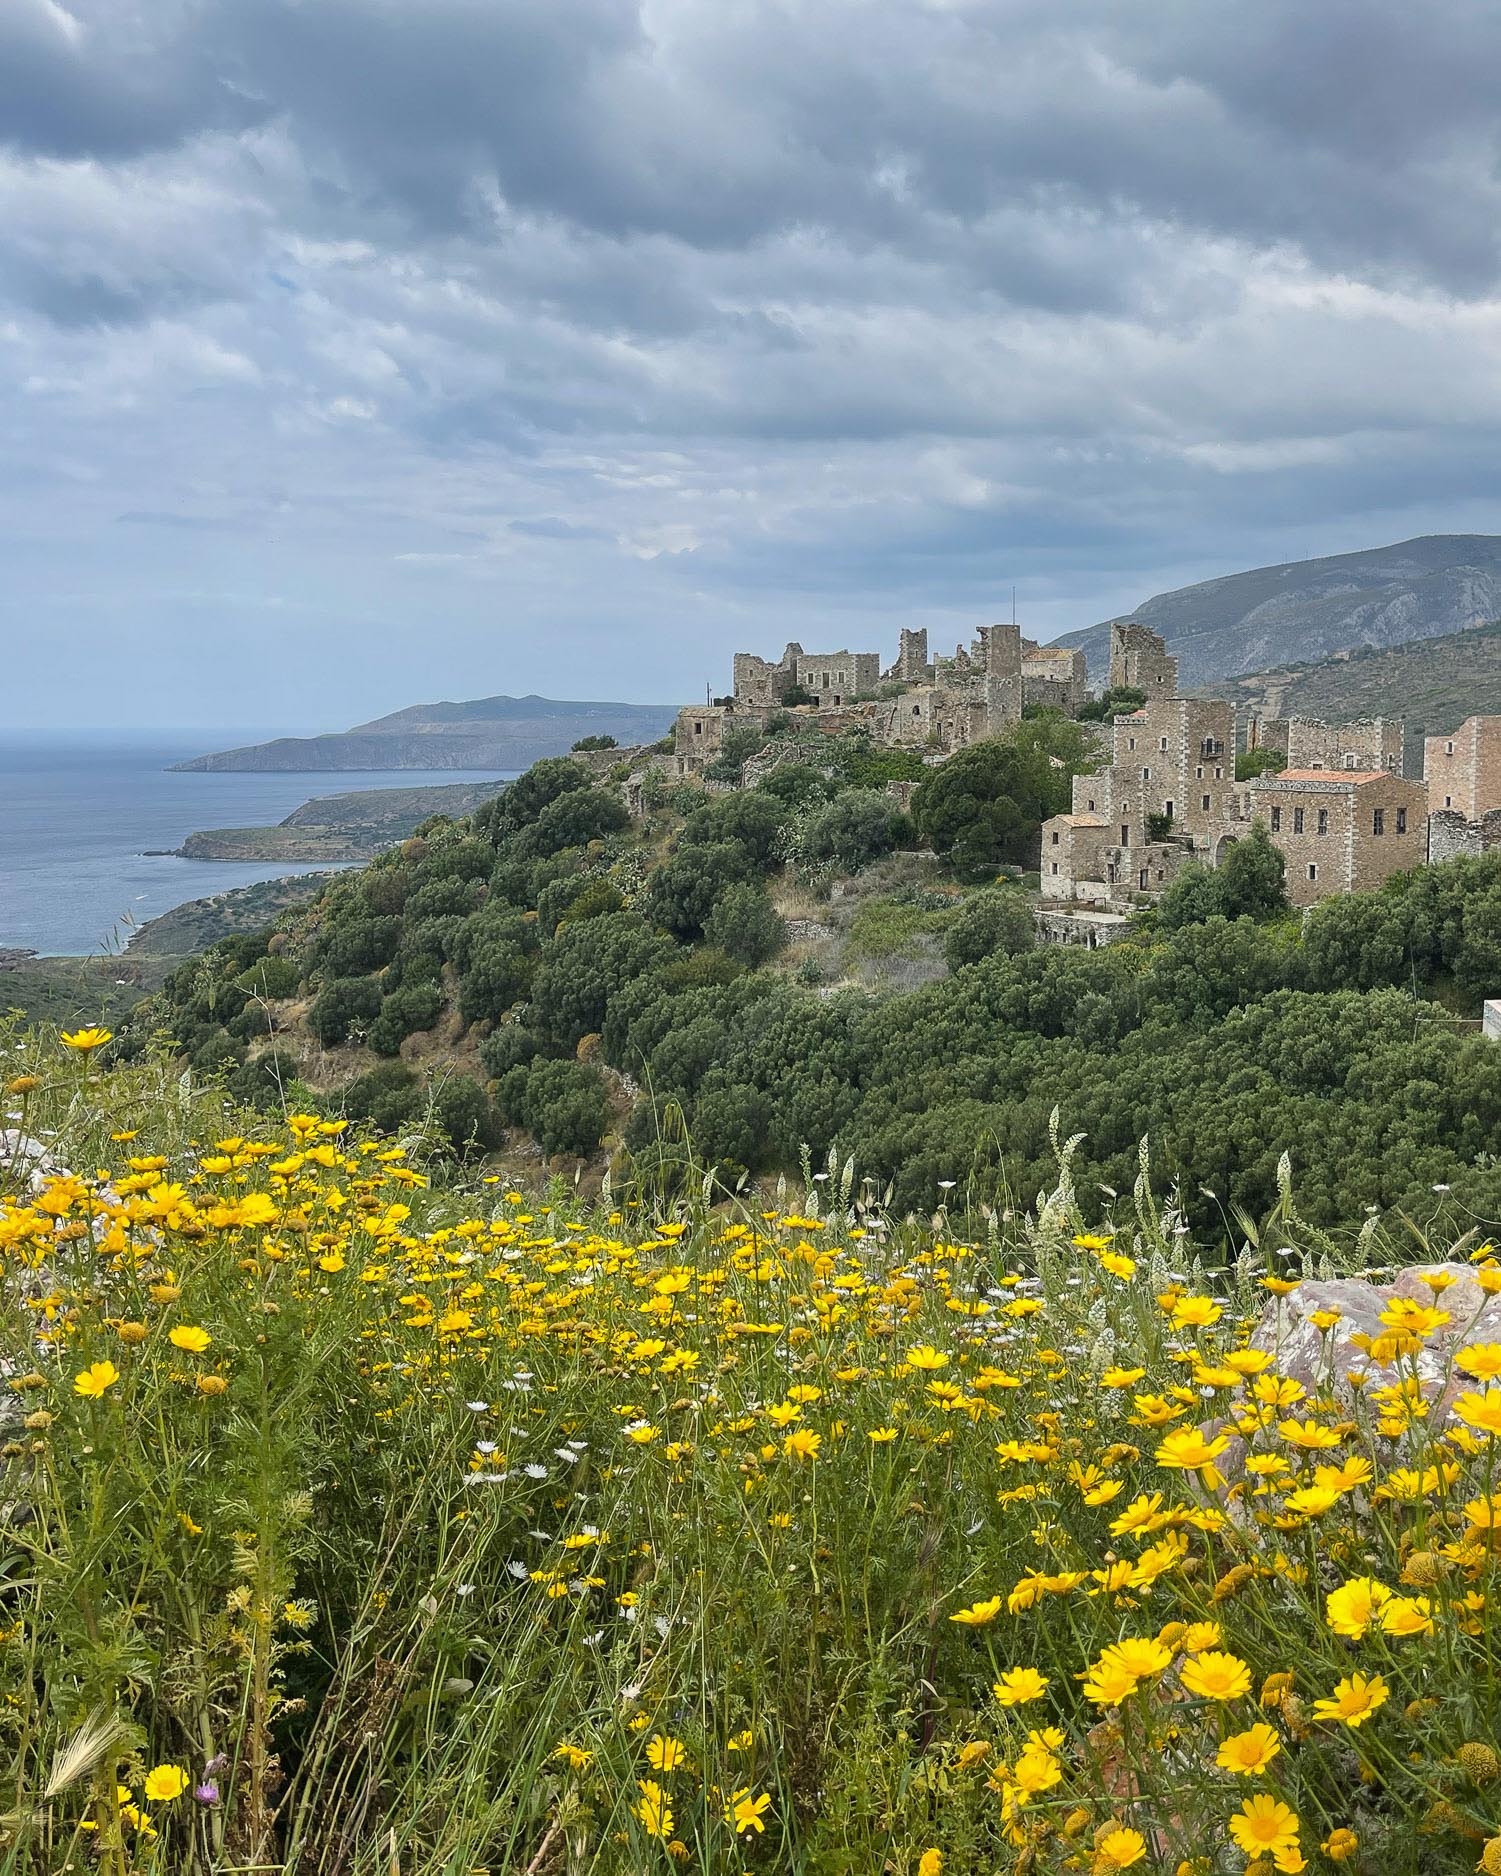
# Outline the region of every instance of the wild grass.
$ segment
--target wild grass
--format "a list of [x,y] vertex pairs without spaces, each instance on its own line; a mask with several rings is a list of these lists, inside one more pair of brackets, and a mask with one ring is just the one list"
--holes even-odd
[[[1332,1247],[1303,1230],[1286,1188],[1275,1234],[1240,1223],[1234,1262],[1211,1269],[1143,1180],[1106,1232],[1081,1231],[1063,1141],[1055,1189],[1008,1218],[894,1220],[845,1165],[753,1204],[705,1193],[664,1213],[630,1191],[593,1206],[424,1168],[414,1150],[309,1115],[253,1120],[154,1063],[105,1073],[39,1034],[5,1044],[11,1131],[0,1157],[0,1360],[5,1376],[0,1547],[0,1872],[206,1873],[745,1872],[1240,1871],[1501,1869],[1494,1592],[1499,1349],[1465,1354],[1458,1417],[1439,1411],[1426,1317],[1401,1316],[1354,1394],[1323,1374],[1303,1391],[1247,1339],[1299,1277],[1327,1269]],[[1471,1241],[1483,1295],[1501,1286],[1501,1267]],[[1232,1479],[1232,1433],[1252,1460]],[[1363,1257],[1396,1255],[1370,1230]]]

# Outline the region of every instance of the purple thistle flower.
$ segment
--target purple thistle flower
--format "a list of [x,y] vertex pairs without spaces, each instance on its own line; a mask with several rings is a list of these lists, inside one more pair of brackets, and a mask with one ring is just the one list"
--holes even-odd
[[209,1806],[217,1805],[220,1800],[220,1793],[217,1783],[212,1780],[206,1780],[196,1786],[193,1793],[195,1800],[204,1805]]

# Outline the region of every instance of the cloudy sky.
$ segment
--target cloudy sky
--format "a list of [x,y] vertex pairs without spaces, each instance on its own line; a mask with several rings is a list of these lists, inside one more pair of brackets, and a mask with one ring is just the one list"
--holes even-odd
[[1247,566],[1442,531],[1501,529],[1501,175],[1496,107],[1501,11],[1481,0],[737,0],[3,0],[0,37],[0,722],[337,726],[420,699],[510,692],[673,701],[726,685],[732,648],[894,643],[899,623],[925,623],[945,642],[1010,608],[1043,637],[1123,611],[1153,591]]

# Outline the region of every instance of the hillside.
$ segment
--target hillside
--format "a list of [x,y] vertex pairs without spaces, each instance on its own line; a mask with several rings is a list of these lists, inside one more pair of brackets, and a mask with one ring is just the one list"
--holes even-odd
[[148,992],[158,989],[166,972],[151,960],[115,956],[97,957],[36,956],[11,951],[0,955],[0,1018],[15,1016],[30,1024],[52,1023],[69,1026],[90,1023],[119,1024]]
[[[1501,911],[1501,853],[1398,876],[1379,893],[1330,899],[1302,920],[1286,916],[1249,841],[1217,875],[1212,904],[1187,875],[1136,932],[1100,951],[1037,944],[1026,893],[996,876],[1035,857],[1040,821],[1069,798],[1073,725],[1036,720],[925,773],[905,810],[867,774],[872,752],[851,736],[722,796],[660,778],[633,822],[618,794],[571,761],[543,762],[463,823],[444,822],[331,883],[312,907],[212,948],[132,1016],[122,1048],[137,1054],[166,1032],[195,1076],[222,1076],[235,1098],[371,1121],[389,1133],[422,1131],[473,1152],[500,1152],[504,1177],[551,1158],[563,1174],[702,1190],[688,1162],[769,1183],[838,1149],[903,1211],[930,1213],[945,1180],[970,1209],[1042,1188],[1054,1164],[1054,1125],[1081,1136],[1076,1170],[1083,1203],[1132,1188],[1142,1134],[1158,1141],[1156,1169],[1206,1231],[1232,1202],[1261,1217],[1278,1204],[1279,1161],[1287,1141],[1338,1143],[1314,1162],[1296,1152],[1301,1207],[1308,1224],[1340,1229],[1377,1210],[1418,1213],[1442,1187],[1478,1217],[1501,1217],[1501,1171],[1489,1159],[1501,1120],[1501,1056],[1476,1033],[1480,1001],[1496,983],[1489,932]],[[1415,1025],[1413,993],[1446,1014]]]
[[229,936],[263,930],[285,912],[312,903],[335,875],[331,873],[308,873],[253,883],[179,905],[140,926],[131,939],[120,962],[133,968],[146,958],[176,960],[192,956]]
[[487,781],[425,787],[358,791],[310,799],[273,826],[212,829],[190,833],[179,851],[183,858],[207,860],[310,862],[346,862],[367,859],[435,815],[457,817],[468,813],[500,792],[501,783]]
[[1436,639],[1419,639],[1382,650],[1363,648],[1343,657],[1290,665],[1213,685],[1214,692],[1267,716],[1297,715],[1339,721],[1380,715],[1405,716],[1409,745],[1420,744],[1422,736],[1451,730],[1469,714],[1501,713],[1501,620]]
[[[1435,535],[1359,552],[1253,569],[1152,596],[1128,615],[1162,635],[1179,661],[1181,683],[1190,688],[1299,661],[1309,662],[1362,647],[1382,648],[1463,631],[1501,616],[1501,535]],[[1058,645],[1085,650],[1092,682],[1099,686],[1107,677],[1110,621],[1059,638]]]
[[175,907],[136,928],[124,951],[100,956],[38,956],[22,951],[0,951],[0,1017],[16,1014],[29,1023],[53,1023],[65,1026],[120,1023],[142,998],[159,990],[172,969],[211,946],[239,934],[263,932],[280,916],[311,904],[336,875],[322,871],[256,882]]
[[177,771],[362,771],[388,769],[520,770],[545,757],[566,753],[578,739],[600,735],[612,736],[623,746],[657,741],[671,729],[677,706],[552,700],[534,695],[518,697],[503,696],[412,706],[345,731],[306,738],[290,738],[208,754],[173,765]]

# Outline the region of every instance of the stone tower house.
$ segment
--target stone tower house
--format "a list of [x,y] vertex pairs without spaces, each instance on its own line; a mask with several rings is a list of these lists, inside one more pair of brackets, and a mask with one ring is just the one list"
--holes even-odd
[[1177,660],[1167,654],[1163,638],[1132,620],[1115,621],[1111,627],[1109,684],[1112,689],[1133,689],[1143,692],[1148,703],[1177,696]]

